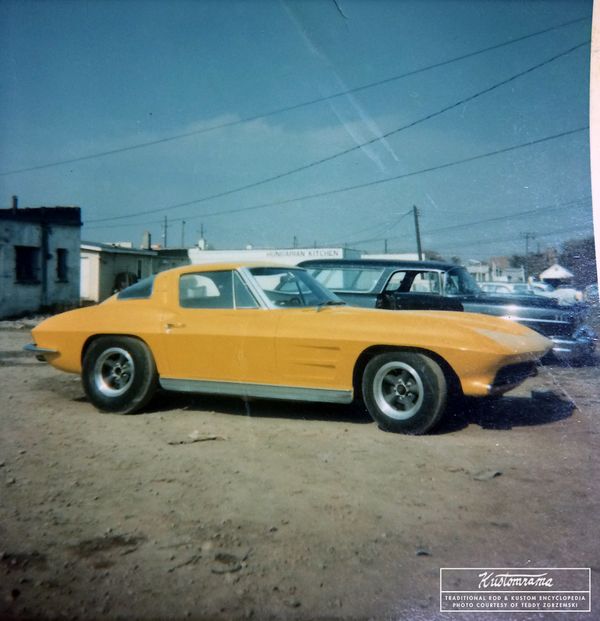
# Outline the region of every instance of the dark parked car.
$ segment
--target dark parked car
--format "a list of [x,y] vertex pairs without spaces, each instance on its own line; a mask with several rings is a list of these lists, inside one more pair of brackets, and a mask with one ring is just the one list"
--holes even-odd
[[566,361],[577,361],[584,360],[593,354],[597,335],[585,324],[588,308],[586,304],[560,305],[555,299],[530,295],[497,295],[484,293],[473,278],[464,267],[442,262],[420,261],[362,260],[309,260],[299,264],[306,269],[322,284],[333,291],[350,305],[397,310],[445,310],[475,312],[503,317],[517,321],[552,339],[554,346],[552,352],[556,358]]

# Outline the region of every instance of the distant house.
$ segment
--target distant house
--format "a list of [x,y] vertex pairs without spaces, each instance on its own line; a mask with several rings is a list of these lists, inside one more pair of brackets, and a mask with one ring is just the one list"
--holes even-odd
[[81,267],[81,276],[80,297],[83,302],[99,302],[109,297],[116,291],[153,274],[153,262],[157,253],[153,250],[145,250],[93,242],[82,242],[80,251]]
[[557,286],[570,283],[574,277],[573,273],[557,263],[555,263],[539,274],[539,279],[554,286]]
[[467,271],[479,282],[525,282],[525,271],[523,266],[517,268],[511,267],[507,257],[493,257],[487,263],[477,260],[469,260],[466,265]]
[[79,305],[79,253],[81,222],[81,212],[79,207],[53,207],[19,208],[16,197],[13,197],[13,206],[9,209],[0,209],[0,319],[50,309],[63,308]]
[[106,299],[116,292],[142,279],[164,270],[190,263],[187,249],[146,249],[134,248],[132,244],[109,244],[93,242],[82,242],[80,250],[81,270],[81,277],[80,296],[83,303],[97,303]]

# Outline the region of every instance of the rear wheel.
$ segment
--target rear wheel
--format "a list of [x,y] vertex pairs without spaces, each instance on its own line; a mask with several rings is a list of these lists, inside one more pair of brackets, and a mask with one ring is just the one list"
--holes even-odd
[[365,404],[372,418],[385,430],[398,433],[415,434],[424,434],[435,426],[441,418],[446,404],[448,388],[445,376],[437,362],[423,354],[411,352],[392,352],[374,356],[365,367],[362,382],[362,393]]
[[113,337],[105,336],[93,341],[86,352],[83,362],[82,381],[87,397],[94,406],[103,411],[126,414],[136,412],[145,406],[155,393],[158,383],[158,377],[154,360],[147,346],[139,340],[131,337]]

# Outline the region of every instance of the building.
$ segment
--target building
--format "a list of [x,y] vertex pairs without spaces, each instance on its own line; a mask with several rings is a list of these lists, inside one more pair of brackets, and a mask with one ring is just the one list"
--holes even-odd
[[188,250],[189,258],[192,264],[206,264],[210,263],[246,261],[253,262],[264,262],[288,265],[296,265],[302,261],[312,259],[339,259],[360,258],[359,251],[343,248],[294,248],[272,249],[259,249],[249,248],[242,250],[206,250],[201,247],[195,247]]
[[190,263],[187,249],[134,248],[132,243],[128,242],[116,244],[110,244],[91,242],[82,242],[80,251],[81,269],[81,277],[80,296],[83,303],[97,303],[106,299],[116,292],[131,284],[161,271]]
[[82,242],[80,250],[81,272],[80,297],[83,303],[98,303],[109,297],[115,292],[141,279],[153,274],[153,261],[156,256],[156,252],[152,250],[145,250],[117,245],[92,242]]
[[506,282],[521,283],[525,282],[525,270],[523,266],[517,267],[510,267],[509,259],[505,257],[493,257],[488,263],[476,260],[468,260],[466,267],[470,274],[479,282]]
[[406,261],[418,261],[420,256],[416,253],[393,253],[373,254],[363,253],[361,256],[362,259],[385,260]]
[[80,275],[79,254],[81,222],[81,212],[79,207],[53,207],[19,208],[17,198],[13,197],[12,209],[0,209],[0,319],[43,311],[77,306],[79,302],[79,279]]

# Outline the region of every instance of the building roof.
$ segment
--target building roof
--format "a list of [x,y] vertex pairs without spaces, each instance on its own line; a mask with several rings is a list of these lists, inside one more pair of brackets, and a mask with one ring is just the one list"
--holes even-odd
[[128,248],[116,245],[104,243],[82,241],[80,246],[81,250],[86,250],[90,251],[103,252],[117,254],[139,255],[146,256],[150,256],[154,257],[159,255],[156,250],[150,250],[135,248]]
[[546,279],[571,279],[574,275],[570,271],[556,263],[552,265],[552,266],[540,273],[539,278],[543,280]]
[[19,208],[0,209],[0,220],[9,221],[27,222],[37,224],[45,223],[49,224],[82,227],[81,214],[81,210],[79,207],[57,206],[53,207]]

